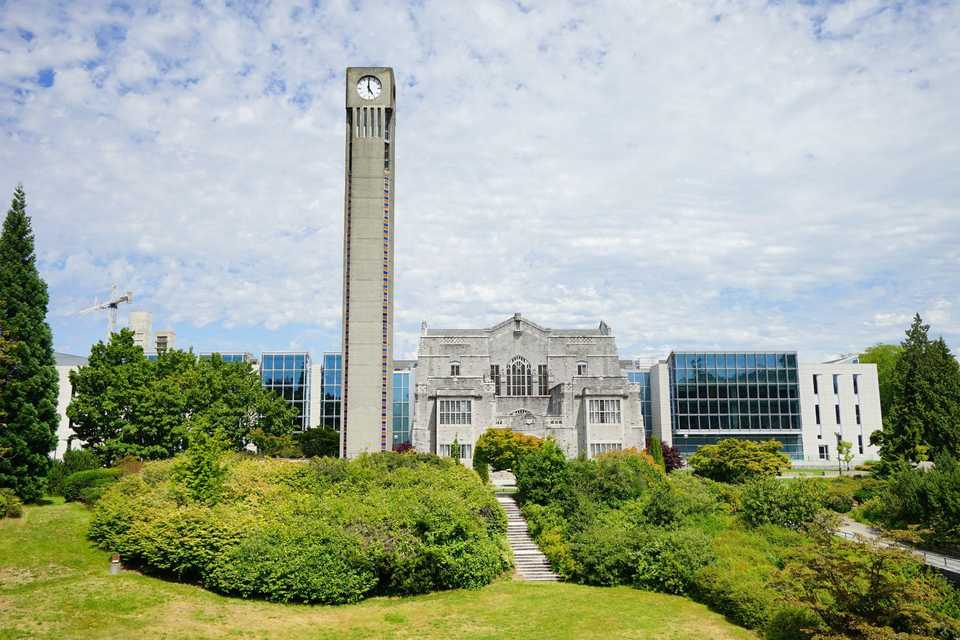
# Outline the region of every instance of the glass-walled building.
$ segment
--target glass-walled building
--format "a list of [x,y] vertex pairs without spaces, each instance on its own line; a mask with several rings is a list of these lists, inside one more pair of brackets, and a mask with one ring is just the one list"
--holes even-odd
[[403,444],[411,444],[411,380],[411,370],[395,370],[393,374],[393,448]]
[[339,431],[340,427],[342,378],[342,357],[340,353],[328,353],[323,354],[320,391],[321,399],[318,427],[329,428]]
[[263,352],[260,364],[261,382],[265,388],[272,389],[297,409],[297,415],[295,419],[296,429],[307,429],[310,425],[310,354],[305,352]]
[[710,444],[727,437],[762,440],[777,439],[783,443],[785,453],[794,459],[803,459],[802,424],[797,357],[795,352],[674,352],[668,358],[670,394],[670,407],[673,445],[686,457],[705,444]]

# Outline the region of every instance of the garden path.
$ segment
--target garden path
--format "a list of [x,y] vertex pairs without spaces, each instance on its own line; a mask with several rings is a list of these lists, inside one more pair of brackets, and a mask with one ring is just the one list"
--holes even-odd
[[960,576],[960,559],[923,550],[885,538],[881,531],[869,526],[845,517],[836,534],[851,539],[861,538],[874,541],[883,546],[902,548],[922,559],[924,563],[939,570]]
[[497,500],[506,512],[508,521],[507,532],[508,541],[513,552],[515,560],[516,574],[521,580],[557,582],[559,578],[552,570],[548,561],[534,541],[530,538],[526,522],[512,495],[497,495]]

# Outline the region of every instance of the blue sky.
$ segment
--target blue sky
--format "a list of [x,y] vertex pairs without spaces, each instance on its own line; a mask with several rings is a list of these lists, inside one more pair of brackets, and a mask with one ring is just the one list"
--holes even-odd
[[421,319],[436,327],[489,326],[517,311],[545,326],[594,326],[602,319],[613,327],[624,357],[662,355],[672,348],[791,348],[812,359],[898,339],[916,310],[957,350],[960,340],[960,2],[769,2],[729,0],[676,2],[270,2],[188,2],[0,2],[0,188],[23,182],[51,295],[50,318],[58,350],[84,354],[104,332],[104,318],[74,313],[105,297],[114,283],[135,293],[134,309],[154,312],[154,328],[174,327],[180,344],[201,350],[338,349],[343,185],[343,75],[345,66],[390,65],[398,75],[396,355],[413,356]]

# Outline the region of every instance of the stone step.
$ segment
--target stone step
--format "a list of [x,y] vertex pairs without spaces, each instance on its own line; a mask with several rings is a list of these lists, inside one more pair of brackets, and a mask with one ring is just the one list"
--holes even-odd
[[513,553],[516,575],[520,579],[528,581],[547,582],[555,582],[560,579],[552,570],[548,561],[539,548],[529,535],[527,524],[520,510],[512,496],[500,496],[496,499],[507,514],[507,539]]

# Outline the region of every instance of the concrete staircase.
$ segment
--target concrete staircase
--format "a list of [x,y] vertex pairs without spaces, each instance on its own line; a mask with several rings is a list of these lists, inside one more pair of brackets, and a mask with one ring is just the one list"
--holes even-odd
[[506,495],[498,495],[497,500],[506,512],[508,521],[507,532],[508,541],[513,552],[515,560],[516,575],[520,580],[552,582],[558,581],[559,577],[552,571],[549,562],[529,535],[526,522],[518,506],[512,496]]

